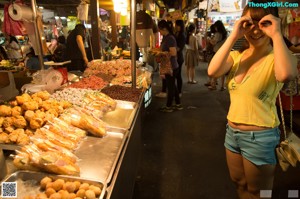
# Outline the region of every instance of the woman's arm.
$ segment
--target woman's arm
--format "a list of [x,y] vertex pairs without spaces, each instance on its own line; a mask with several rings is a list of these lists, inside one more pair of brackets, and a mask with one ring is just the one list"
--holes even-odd
[[[265,34],[271,38],[273,42],[274,58],[274,67],[276,78],[279,82],[284,82],[292,79],[296,77],[298,73],[297,68],[297,60],[296,58],[287,47],[282,36],[280,26],[280,19],[270,14],[261,19],[259,23],[260,28]],[[265,22],[267,21],[272,22],[265,26],[263,22]]]
[[76,37],[76,41],[79,48],[82,54],[82,57],[86,65],[88,64],[88,61],[87,56],[85,50],[83,39],[81,35],[77,35]]

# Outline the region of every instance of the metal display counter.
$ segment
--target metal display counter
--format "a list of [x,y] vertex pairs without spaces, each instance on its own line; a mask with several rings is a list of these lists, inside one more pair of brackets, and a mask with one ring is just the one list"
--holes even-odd
[[[78,163],[77,163],[81,171],[80,176],[76,178],[95,183],[98,182],[103,185],[103,192],[99,198],[108,199],[132,198],[134,186],[141,149],[141,125],[142,120],[141,117],[144,110],[144,104],[143,99],[144,93],[141,94],[140,101],[135,105],[134,114],[131,119],[131,124],[127,126],[129,129],[121,128],[115,128],[109,127],[106,137],[100,138],[89,136],[83,140],[76,151],[74,152],[79,159]],[[15,178],[19,184],[18,176],[28,176],[26,173],[31,171],[17,171],[12,162],[13,159],[9,157],[8,153],[5,151],[5,160],[5,164],[2,168],[0,164],[0,173],[6,173],[5,178],[1,179],[5,182]],[[40,177],[37,173],[36,179],[41,179],[41,176],[50,175],[54,175],[52,174],[42,173]],[[70,178],[70,176],[56,175],[55,176],[65,178]],[[0,147],[0,152],[2,152],[1,145]],[[0,157],[0,163],[1,161],[1,155]]]

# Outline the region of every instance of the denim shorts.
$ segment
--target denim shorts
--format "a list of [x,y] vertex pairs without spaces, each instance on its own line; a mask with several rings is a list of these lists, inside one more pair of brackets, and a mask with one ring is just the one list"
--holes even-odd
[[280,138],[280,131],[277,127],[275,128],[259,131],[243,131],[230,127],[227,123],[225,141],[224,146],[229,150],[235,153],[238,153],[251,162],[256,165],[264,165],[268,164],[275,165],[277,162],[275,150],[276,146],[279,144]]

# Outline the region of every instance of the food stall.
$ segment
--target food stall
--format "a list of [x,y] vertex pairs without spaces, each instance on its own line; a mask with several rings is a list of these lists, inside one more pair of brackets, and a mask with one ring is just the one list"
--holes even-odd
[[[35,196],[49,194],[51,189],[46,187],[45,181],[50,181],[56,184],[63,180],[65,186],[79,182],[78,187],[89,184],[89,190],[93,188],[96,198],[130,198],[133,190],[141,144],[141,125],[144,106],[144,94],[149,86],[148,71],[143,68],[137,68],[137,77],[138,81],[136,90],[130,87],[130,70],[126,70],[131,66],[130,60],[115,60],[106,62],[99,60],[92,61],[80,80],[64,84],[52,94],[45,91],[40,91],[33,94],[26,93],[19,95],[13,100],[0,106],[1,123],[0,146],[3,152],[0,157],[1,179],[4,183],[13,182],[17,183],[18,198],[29,198]],[[56,187],[52,194],[64,194],[67,189],[71,193],[79,192],[79,188],[62,188],[63,184],[60,189]],[[58,156],[51,153],[59,148],[59,152],[65,151],[63,156]],[[58,110],[56,117],[45,118],[54,110]],[[18,139],[12,139],[15,132],[19,131]],[[33,131],[29,136],[24,138],[25,132]],[[14,118],[11,125],[8,124],[9,118]],[[71,158],[74,162],[69,162],[63,157]],[[42,124],[37,117],[37,113],[43,120]],[[35,116],[29,116],[33,111]],[[101,193],[95,190],[101,188]],[[7,133],[7,140],[3,139]],[[66,126],[69,120],[71,125]],[[84,130],[86,135],[81,135]],[[69,152],[61,148],[67,148]],[[72,135],[73,131],[78,133]],[[50,104],[52,108],[46,106]]]

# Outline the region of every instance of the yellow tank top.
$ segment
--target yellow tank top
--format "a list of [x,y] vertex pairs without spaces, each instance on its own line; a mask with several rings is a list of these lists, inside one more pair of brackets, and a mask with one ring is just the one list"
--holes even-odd
[[237,83],[235,80],[235,75],[238,69],[241,58],[243,54],[237,51],[232,51],[230,54],[234,61],[234,63],[231,69],[227,78],[228,88],[231,102],[227,118],[230,121],[236,123],[266,127],[270,127],[272,128],[278,126],[280,123],[278,118],[277,111],[275,103],[278,94],[284,83],[280,83],[275,79],[274,64],[274,55],[273,51],[267,56],[263,62],[250,73],[245,76],[241,83]]

